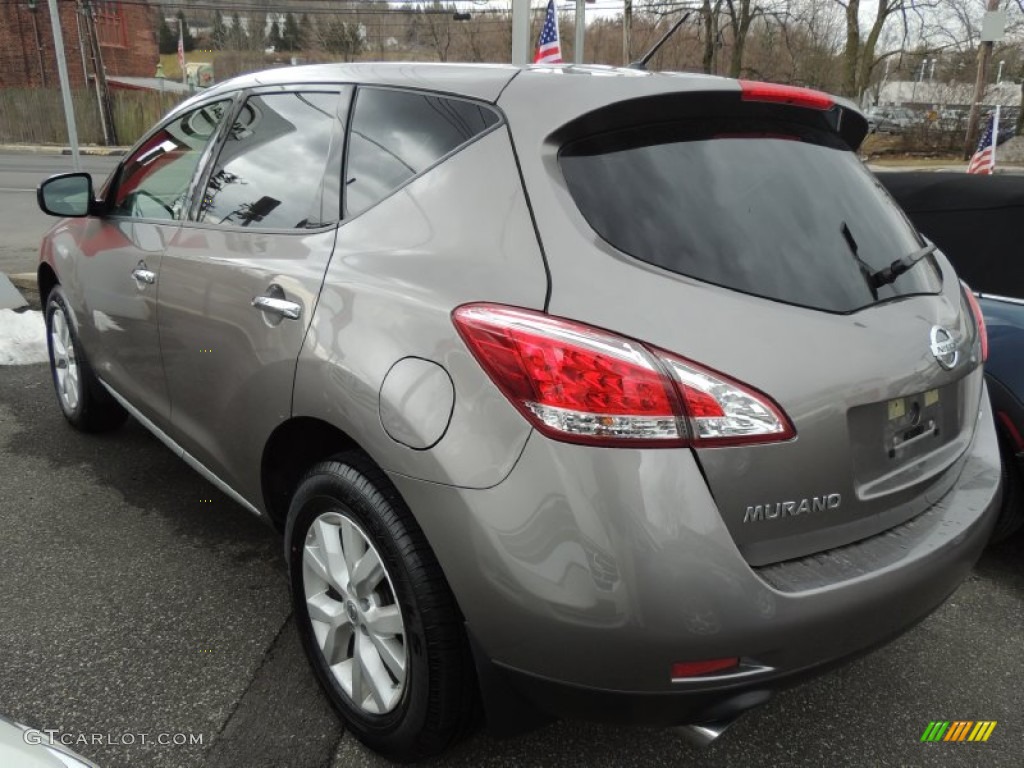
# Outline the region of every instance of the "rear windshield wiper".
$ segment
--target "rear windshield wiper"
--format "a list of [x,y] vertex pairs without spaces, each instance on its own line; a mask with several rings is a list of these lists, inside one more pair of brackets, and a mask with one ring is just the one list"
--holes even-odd
[[847,223],[843,221],[841,227],[841,233],[847,245],[850,252],[857,264],[861,274],[867,284],[867,286],[871,293],[873,300],[878,301],[878,287],[874,281],[874,270],[859,256],[859,248],[855,239]]
[[921,260],[935,251],[937,247],[934,243],[930,243],[895,261],[888,266],[871,273],[871,281],[875,287],[881,287],[895,282],[898,277],[907,272]]

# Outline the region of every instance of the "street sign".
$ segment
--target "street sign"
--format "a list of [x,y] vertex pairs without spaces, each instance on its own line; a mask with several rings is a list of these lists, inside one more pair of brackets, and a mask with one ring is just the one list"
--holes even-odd
[[981,42],[998,42],[1004,39],[1007,22],[1007,12],[1004,10],[996,10],[992,11],[987,11],[983,19],[981,34]]

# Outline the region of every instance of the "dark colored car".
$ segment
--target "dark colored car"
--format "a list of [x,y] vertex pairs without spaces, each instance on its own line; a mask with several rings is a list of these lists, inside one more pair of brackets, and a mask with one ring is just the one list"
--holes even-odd
[[988,329],[989,356],[984,369],[997,425],[1004,468],[1004,498],[992,540],[1004,539],[1024,526],[1024,358],[1024,258],[1020,257],[1024,211],[1024,176],[1014,174],[989,176],[949,172],[878,173],[879,177],[916,226],[927,237],[935,242],[955,267],[961,278],[973,289]]

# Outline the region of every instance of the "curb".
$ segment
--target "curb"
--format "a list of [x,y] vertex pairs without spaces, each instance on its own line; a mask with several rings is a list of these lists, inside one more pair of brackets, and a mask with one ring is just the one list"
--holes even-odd
[[20,291],[28,306],[32,309],[41,310],[40,299],[37,282],[37,275],[33,272],[24,272],[26,273],[9,274],[7,276],[11,283]]
[[[71,156],[71,148],[59,145],[0,144],[0,152],[20,154],[43,154]],[[87,146],[78,148],[81,156],[121,156],[127,153],[129,147],[106,147]]]

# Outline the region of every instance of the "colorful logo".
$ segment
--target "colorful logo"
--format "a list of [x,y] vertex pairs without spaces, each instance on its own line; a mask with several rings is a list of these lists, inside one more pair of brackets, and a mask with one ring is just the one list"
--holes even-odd
[[930,721],[920,738],[920,742],[936,742],[940,741],[955,742],[981,742],[988,741],[998,721]]

